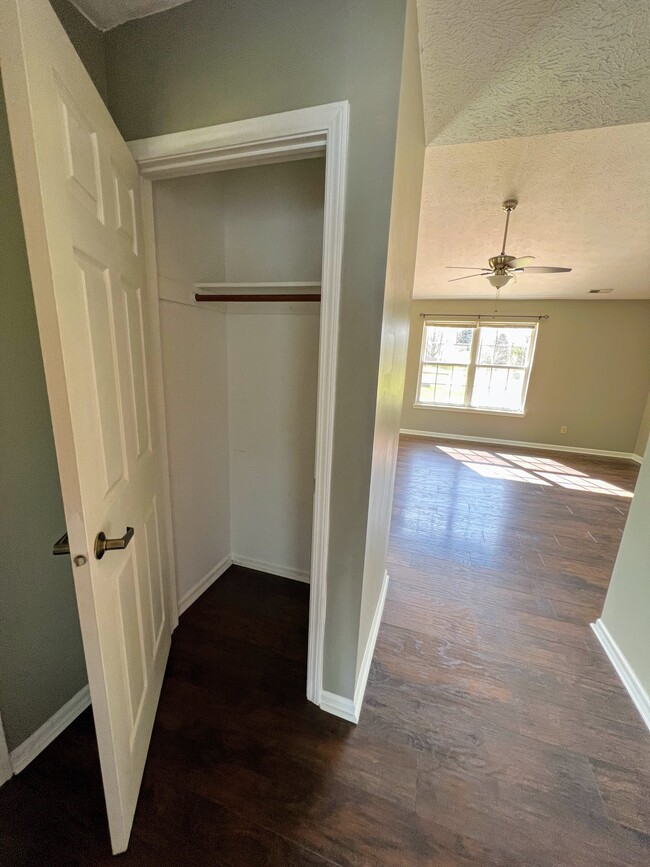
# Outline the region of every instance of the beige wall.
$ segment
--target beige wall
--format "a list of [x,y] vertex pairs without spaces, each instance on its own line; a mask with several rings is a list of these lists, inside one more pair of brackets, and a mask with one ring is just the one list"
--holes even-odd
[[344,100],[350,102],[350,127],[331,497],[327,612],[325,632],[324,689],[351,698],[354,692],[375,423],[376,401],[406,6],[406,0],[246,0],[198,0],[124,25],[104,34],[109,106],[119,129],[128,140]]
[[415,265],[422,185],[425,144],[416,3],[409,2],[406,20],[398,128],[383,316],[382,337],[377,389],[377,401],[370,492],[370,499],[357,663],[357,674],[362,663],[384,576],[390,524],[399,433],[402,398],[409,330],[409,313]]
[[[540,324],[534,362],[530,380],[525,418],[414,407],[422,330],[421,312],[493,313],[495,301],[421,301],[413,303],[411,311],[411,329],[402,416],[402,429],[475,436],[630,453],[634,451],[650,385],[650,301],[550,301],[500,302],[498,310],[504,314],[548,314],[550,318]],[[566,435],[559,434],[562,425],[569,427]]]
[[645,454],[606,599],[601,620],[620,649],[639,681],[646,695],[650,696],[650,628],[649,624],[650,596],[650,442],[645,450]]

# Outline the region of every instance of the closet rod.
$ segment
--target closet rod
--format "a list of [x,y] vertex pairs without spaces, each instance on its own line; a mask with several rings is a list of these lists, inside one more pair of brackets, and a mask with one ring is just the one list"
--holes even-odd
[[320,302],[321,298],[320,294],[228,294],[202,294],[196,293],[194,297],[196,302],[294,302]]

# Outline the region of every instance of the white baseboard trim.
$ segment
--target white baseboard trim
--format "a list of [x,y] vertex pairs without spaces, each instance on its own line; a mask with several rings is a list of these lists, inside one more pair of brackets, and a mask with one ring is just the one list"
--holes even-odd
[[274,575],[306,583],[310,583],[310,574],[293,568],[254,559],[233,555],[232,560],[233,564]]
[[348,721],[357,724],[358,718],[353,700],[327,691],[323,690],[321,694],[321,698],[319,706],[322,710]]
[[354,723],[358,723],[360,715],[373,656],[384,607],[389,580],[388,572],[385,572],[383,581],[365,648],[355,687],[354,698],[350,699],[327,691],[322,692],[319,705],[322,710]]
[[495,438],[426,431],[422,430],[400,429],[400,434],[437,439],[466,441],[533,449],[617,458],[642,463],[642,457],[633,453],[620,452],[569,446],[521,441]]
[[89,689],[87,684],[35,732],[31,736],[11,752],[10,757],[14,774],[20,773],[32,761],[78,716],[91,704]]
[[357,679],[354,697],[354,706],[358,721],[360,715],[371,665],[374,653],[377,637],[381,623],[387,592],[389,580],[389,575],[385,570],[383,581],[372,622]]
[[591,626],[599,641],[647,727],[650,731],[650,696],[641,683],[630,664],[602,620],[598,619]]
[[230,556],[226,556],[207,573],[188,591],[179,599],[178,608],[178,614],[181,615],[229,568],[233,561]]

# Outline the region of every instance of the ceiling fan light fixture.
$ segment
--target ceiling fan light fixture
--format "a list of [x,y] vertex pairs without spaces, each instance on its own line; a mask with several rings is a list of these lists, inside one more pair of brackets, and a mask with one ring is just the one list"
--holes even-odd
[[513,275],[505,274],[497,274],[493,275],[487,276],[487,279],[492,286],[497,289],[503,288],[512,278],[513,280]]

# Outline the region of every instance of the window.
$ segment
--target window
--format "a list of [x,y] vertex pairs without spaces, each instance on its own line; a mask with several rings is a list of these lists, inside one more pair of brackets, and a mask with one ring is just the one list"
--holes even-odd
[[523,413],[537,330],[537,323],[482,322],[475,320],[467,322],[439,322],[425,319],[418,382],[417,405],[505,412],[516,414]]

